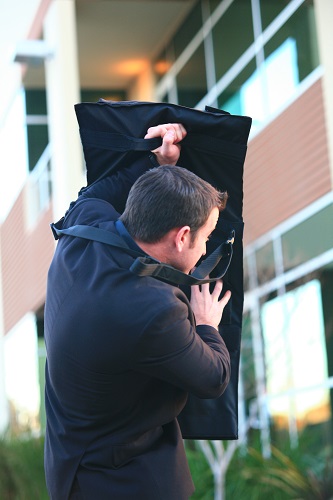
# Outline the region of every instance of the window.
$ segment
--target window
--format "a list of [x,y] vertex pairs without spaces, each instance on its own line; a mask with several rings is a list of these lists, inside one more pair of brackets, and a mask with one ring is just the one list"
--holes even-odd
[[[290,413],[289,405],[292,404],[295,417],[299,426],[306,421],[317,423],[327,419],[330,414],[329,405],[329,392],[327,388],[323,387],[319,390],[312,391],[311,398],[308,391],[299,391],[302,389],[315,387],[324,383],[327,378],[327,366],[321,288],[319,280],[313,280],[309,282],[267,302],[261,307],[261,318],[265,349],[265,358],[267,370],[267,390],[271,416],[279,422],[285,422],[285,416]],[[284,394],[289,396],[281,399]]]
[[173,39],[174,54],[176,60],[201,28],[202,24],[201,1],[198,1],[194,7],[191,11],[188,16],[175,35]]
[[333,248],[333,204],[331,204],[282,235],[282,242],[284,265],[285,270],[289,270],[330,249]]
[[252,346],[252,341],[251,318],[249,313],[245,313],[243,317],[242,337],[241,350],[242,372],[242,376],[244,393],[246,405],[246,413],[249,414],[250,412],[250,406],[251,400],[256,397],[256,382],[254,362],[254,356]]
[[244,257],[244,261],[243,265],[244,271],[243,270],[244,276],[244,291],[245,291],[249,290],[250,286],[249,268],[248,259]]
[[285,7],[287,3],[283,1],[279,0],[260,0],[261,22],[263,31],[281,12]]
[[153,68],[155,75],[156,80],[159,81],[168,71],[171,67],[174,61],[174,56],[173,45],[172,43],[165,49],[164,49],[154,61],[153,66]]
[[251,0],[237,0],[237,2],[233,2],[222,17],[216,24],[212,30],[214,50],[214,54],[216,73],[216,82],[222,77],[254,41],[251,7]]
[[[236,0],[229,2],[210,0],[207,4],[211,13],[212,27],[210,32],[205,34],[213,42],[206,44],[206,54],[201,44],[185,65],[180,68],[178,74],[172,75],[176,79],[177,89],[169,93],[169,98],[183,105],[194,107],[201,103],[216,106],[233,114],[252,116],[252,131],[268,121],[271,116],[279,112],[288,101],[294,97],[299,85],[319,64],[316,30],[313,0],[304,1],[298,8],[296,1],[258,0],[258,4],[249,0]],[[177,68],[177,60],[199,32],[203,25],[201,8],[203,2],[196,2],[194,7],[183,24],[156,60],[154,65],[157,80],[168,74],[170,67]],[[169,91],[174,79],[161,81],[160,92],[163,96]],[[256,41],[254,31],[256,25]],[[261,7],[255,10],[256,5]]]
[[275,274],[275,264],[274,259],[273,246],[272,242],[268,243],[261,248],[257,250],[256,255],[257,276],[259,284],[262,284],[274,278]]
[[[272,233],[264,236],[247,249],[244,263],[246,295],[243,328],[245,359],[249,355],[246,351],[249,347],[247,340],[250,331],[253,338],[256,363],[265,375],[265,402],[272,424],[272,435],[289,436],[291,446],[297,446],[300,429],[302,434],[315,431],[317,443],[324,443],[331,439],[331,427],[333,411],[333,343],[331,334],[333,317],[332,299],[333,291],[333,204],[331,194],[326,195],[304,211],[275,229]],[[248,279],[251,264],[257,274],[257,282]],[[266,428],[265,418],[260,414],[261,424]],[[279,275],[275,277],[275,269],[279,269]],[[244,378],[250,376],[245,370]],[[246,393],[247,404],[251,404]],[[256,394],[253,404],[255,409]],[[258,310],[260,319],[258,323]]]
[[209,0],[209,4],[211,13],[213,12],[220,3],[220,0]]
[[25,90],[26,102],[27,126],[28,149],[29,167],[29,171],[32,171],[35,167],[43,152],[49,143],[47,118],[46,93],[44,89],[32,90]]
[[[182,53],[201,28],[202,24],[201,1],[198,1],[190,12],[189,14],[167,46],[163,49],[159,55],[155,60],[153,64],[156,79],[159,81],[167,72],[175,61]],[[199,71],[202,68],[198,67]],[[205,67],[204,60],[203,63]]]
[[[236,77],[232,82],[218,97],[218,104],[219,108],[229,112],[229,113],[237,115],[244,115],[251,116],[254,121],[258,112],[257,108],[258,97],[253,101],[248,99],[246,96],[248,92],[246,82],[250,82],[252,78],[256,73],[256,63],[254,58]],[[256,111],[254,115],[253,113],[254,109],[255,107]]]
[[[304,2],[299,8],[267,43],[264,48],[265,56],[266,60],[273,54],[277,54],[281,47],[285,47],[288,40],[288,53],[293,43],[293,57],[288,61],[288,65],[294,65],[293,72],[297,77],[298,81],[296,83],[300,82],[314,70],[318,66],[319,61],[314,13],[314,8],[311,2]],[[286,65],[283,74],[283,78],[287,67]],[[278,80],[282,82],[282,77]]]
[[178,92],[178,103],[183,106],[194,107],[204,96],[207,92],[207,87],[205,65],[205,58],[203,42],[178,74],[176,79]]
[[294,94],[300,80],[297,62],[297,46],[296,41],[292,38],[287,38],[275,51],[270,54],[259,68],[256,68],[256,64],[254,58],[219,97],[218,103],[221,108],[234,114],[239,114],[253,117],[253,127],[262,123],[270,116],[277,112]]

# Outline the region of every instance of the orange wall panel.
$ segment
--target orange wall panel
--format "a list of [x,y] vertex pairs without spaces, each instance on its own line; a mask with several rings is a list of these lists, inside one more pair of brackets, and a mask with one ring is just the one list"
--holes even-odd
[[44,304],[45,298],[47,273],[53,254],[55,246],[49,224],[52,220],[52,212],[51,207],[41,215],[37,224],[31,229],[25,228],[24,205],[24,190],[18,198],[7,218],[1,226],[1,248],[4,316],[4,326],[6,334],[28,311],[35,311]]
[[251,242],[331,190],[331,182],[321,81],[317,81],[314,85],[298,98],[295,102],[249,142],[244,174],[244,215],[245,227],[244,240],[246,245]]

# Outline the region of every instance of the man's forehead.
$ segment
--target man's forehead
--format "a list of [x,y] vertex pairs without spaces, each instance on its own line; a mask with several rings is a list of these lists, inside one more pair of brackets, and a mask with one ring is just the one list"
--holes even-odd
[[219,218],[219,211],[217,207],[214,207],[211,212],[209,217],[207,221],[207,230],[208,228],[211,230],[215,229],[216,226]]
[[219,218],[220,212],[218,208],[217,207],[213,207],[215,208],[212,211],[212,216],[215,223],[216,224]]

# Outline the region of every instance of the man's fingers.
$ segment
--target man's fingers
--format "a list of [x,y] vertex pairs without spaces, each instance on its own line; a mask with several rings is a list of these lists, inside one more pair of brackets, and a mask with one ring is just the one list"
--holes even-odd
[[147,131],[147,133],[144,138],[146,139],[151,138],[158,137],[162,137],[166,134],[167,130],[165,127],[165,125],[157,125],[159,126],[150,127]]
[[161,137],[164,139],[165,136],[168,141],[172,139],[172,143],[175,144],[181,141],[187,134],[186,130],[182,124],[174,123],[176,124],[162,124],[157,126],[151,127],[147,131],[147,135],[146,133],[145,138]]
[[185,128],[182,124],[176,124],[176,126],[174,129],[176,136],[176,143],[182,141],[187,134],[187,132]]
[[227,290],[219,302],[220,302],[222,306],[223,304],[223,309],[226,306],[229,301],[231,297],[231,291],[229,290]]
[[201,293],[206,294],[210,294],[212,299],[213,300],[218,301],[223,307],[224,308],[230,299],[231,297],[231,291],[229,290],[228,289],[220,300],[218,300],[223,288],[223,281],[218,279],[215,283],[214,289],[213,290],[211,294],[210,291],[210,284],[208,283],[201,285]]
[[156,154],[161,154],[159,155],[167,157],[170,155],[171,157],[174,153],[174,147],[180,148],[180,145],[176,145],[176,135],[174,131],[175,130],[168,130],[164,136],[162,146],[153,152]]
[[219,297],[223,287],[223,283],[222,280],[216,280],[214,288],[212,292],[212,297],[217,300],[218,300]]
[[224,308],[230,299],[231,293],[228,289],[225,293],[220,300],[219,300],[223,287],[223,282],[220,280],[215,283],[214,290],[210,294],[210,284],[206,283],[202,285],[196,285],[191,287],[191,301],[190,299],[191,306],[196,318],[197,325],[202,325],[204,324],[212,326],[217,329],[219,324],[220,324]]

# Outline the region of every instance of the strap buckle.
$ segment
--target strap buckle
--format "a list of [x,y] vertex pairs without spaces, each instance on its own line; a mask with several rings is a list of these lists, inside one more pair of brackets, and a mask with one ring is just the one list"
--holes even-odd
[[233,230],[232,229],[231,236],[230,235],[229,239],[226,240],[226,243],[229,244],[233,245],[235,240],[235,231]]
[[60,220],[55,223],[50,223],[50,227],[52,231],[54,239],[57,240],[61,237],[61,232],[60,232],[63,226],[64,217],[63,216]]

